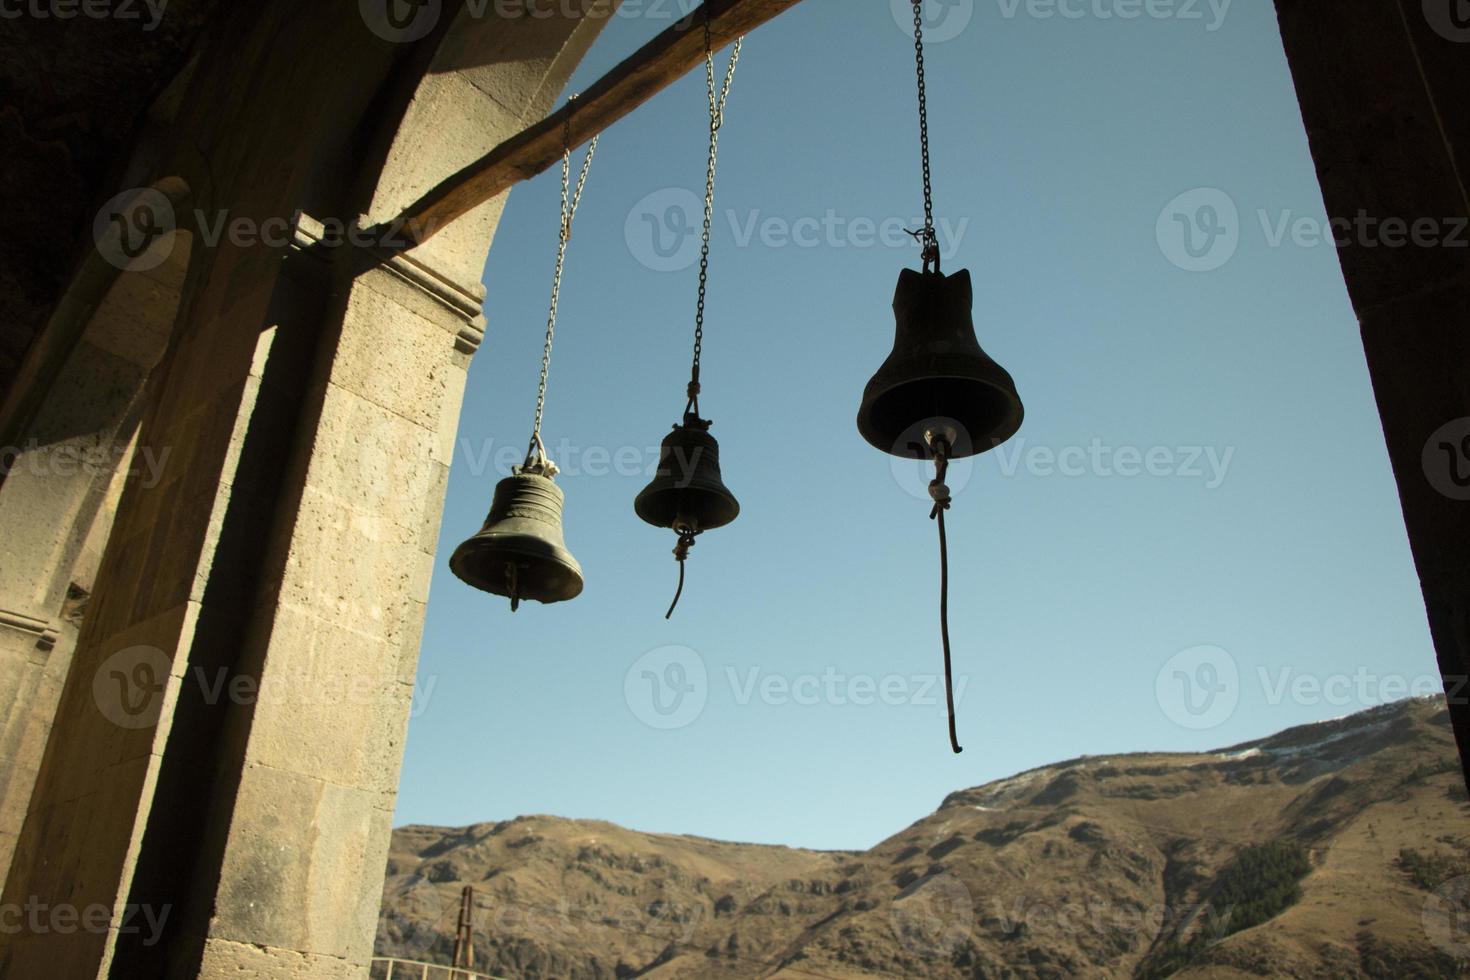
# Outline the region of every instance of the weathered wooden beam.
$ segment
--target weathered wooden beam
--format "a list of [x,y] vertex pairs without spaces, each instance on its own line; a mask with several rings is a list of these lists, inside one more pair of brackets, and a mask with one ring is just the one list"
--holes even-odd
[[393,224],[408,231],[419,244],[456,219],[522,181],[542,173],[561,160],[568,131],[573,148],[592,139],[704,61],[704,24],[709,19],[713,47],[718,50],[796,5],[801,0],[708,0],[699,8],[663,32],[566,105],[441,182],[406,210]]

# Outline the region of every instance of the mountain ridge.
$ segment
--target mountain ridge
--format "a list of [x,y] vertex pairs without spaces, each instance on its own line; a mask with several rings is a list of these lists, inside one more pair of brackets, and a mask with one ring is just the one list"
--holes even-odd
[[1455,938],[1441,876],[1470,869],[1470,812],[1442,697],[1401,701],[1206,752],[1143,752],[1078,757],[947,794],[936,810],[866,850],[829,851],[628,830],[604,821],[530,816],[454,829],[414,825],[395,830],[379,924],[379,952],[447,964],[454,925],[443,916],[466,884],[476,888],[477,966],[506,978],[859,977],[1032,977],[1458,976],[1470,949]]

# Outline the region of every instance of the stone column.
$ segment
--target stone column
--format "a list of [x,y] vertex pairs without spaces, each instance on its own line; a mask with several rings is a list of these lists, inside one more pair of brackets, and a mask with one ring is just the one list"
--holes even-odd
[[[216,625],[202,621],[177,705],[129,898],[137,906],[174,907],[175,920],[162,943],[150,945],[142,934],[120,937],[112,976],[361,977],[371,950],[440,516],[467,369],[482,327],[479,286],[465,288],[404,257],[363,272],[344,287],[345,303],[312,320],[312,296],[334,273],[309,243],[309,229],[282,291],[302,294],[282,303],[254,393],[233,492],[275,502],[271,509],[227,508],[209,585],[237,610]],[[200,656],[202,642],[233,650],[230,656]],[[264,570],[264,581],[220,567]],[[212,783],[198,778],[204,767],[216,767]]]
[[[140,433],[140,450],[170,448],[171,464],[153,488],[128,481],[6,888],[6,902],[27,897],[112,912],[110,929],[62,936],[50,930],[0,938],[0,977],[362,977],[368,967],[440,512],[469,358],[482,336],[480,275],[503,200],[487,203],[411,252],[333,244],[329,216],[356,215],[364,228],[387,221],[428,188],[545,113],[602,23],[569,16],[460,18],[432,64],[403,47],[366,40],[357,6],[279,4],[234,7],[218,44],[200,58],[177,126],[209,159],[190,182],[209,220],[225,209],[256,223],[306,210],[287,249],[225,239],[196,256],[181,320],[154,383]],[[385,125],[388,138],[377,157],[373,131]]]
[[[230,757],[221,742],[200,741],[197,750],[222,749],[194,771],[194,785],[154,803],[175,718],[191,667],[234,662],[248,622],[243,618],[268,570],[261,566],[215,568],[216,547],[247,538],[270,519],[271,502],[232,493],[264,366],[257,358],[269,321],[284,250],[226,235],[194,249],[181,308],[164,360],[152,374],[137,451],[168,462],[155,481],[129,475],[60,698],[5,888],[5,906],[39,910],[16,931],[0,935],[0,978],[106,977],[118,938],[162,939],[154,926],[178,921],[182,907],[171,893],[144,918],[125,908],[152,812],[204,812],[214,783],[229,778]],[[341,112],[357,119],[389,73],[397,52],[367,36],[354,6],[272,3],[223,8],[210,42],[198,53],[176,114],[177,149],[160,155],[159,175],[180,174],[196,192],[193,201],[210,221],[243,219],[258,229],[299,207],[324,137],[342,133]],[[210,734],[209,726],[186,714],[178,735]],[[180,873],[195,869],[194,854],[178,852]],[[291,427],[278,418],[262,420],[289,435]],[[328,52],[351,50],[347,67]]]
[[1470,779],[1470,533],[1470,206],[1466,168],[1470,166],[1470,27],[1455,0],[1346,0],[1327,9],[1308,0],[1277,0],[1282,32],[1327,207],[1343,240],[1339,255],[1359,323],[1463,763]]
[[0,881],[6,872],[23,821],[98,564],[121,493],[122,477],[136,464],[145,483],[155,478],[167,459],[134,456],[130,450],[144,381],[161,355],[176,309],[189,249],[181,245],[171,258],[145,271],[118,275],[104,295],[65,300],[96,311],[67,356],[35,416],[15,445],[0,449],[0,536],[5,554],[0,564],[0,778]]

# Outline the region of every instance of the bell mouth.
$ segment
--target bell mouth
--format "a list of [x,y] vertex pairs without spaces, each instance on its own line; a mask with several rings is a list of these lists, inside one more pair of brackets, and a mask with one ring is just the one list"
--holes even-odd
[[1025,411],[1013,387],[998,382],[990,383],[970,377],[930,377],[922,380],[900,383],[865,401],[857,422],[861,434],[875,449],[904,458],[930,459],[933,453],[925,432],[946,435],[948,459],[962,458],[989,451],[1011,438],[1020,429]]
[[722,493],[695,487],[681,488],[648,488],[635,499],[635,512],[640,519],[656,527],[699,533],[728,525],[738,517],[740,510],[739,503],[728,492]]
[[549,549],[519,546],[512,542],[497,540],[498,535],[492,532],[477,535],[461,544],[450,559],[450,570],[465,583],[481,591],[509,598],[535,601],[547,604],[576,598],[583,591],[584,585],[581,569],[575,562],[551,553]]

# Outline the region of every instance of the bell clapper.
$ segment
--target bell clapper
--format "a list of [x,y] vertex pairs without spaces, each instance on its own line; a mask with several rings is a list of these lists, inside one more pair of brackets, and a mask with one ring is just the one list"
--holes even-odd
[[507,561],[505,567],[508,593],[511,601],[511,609],[513,613],[517,612],[520,604],[519,586],[518,582],[519,574],[519,567],[517,563],[512,561]]

